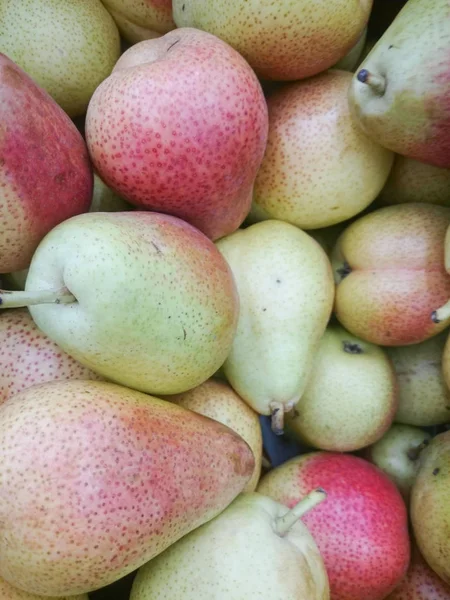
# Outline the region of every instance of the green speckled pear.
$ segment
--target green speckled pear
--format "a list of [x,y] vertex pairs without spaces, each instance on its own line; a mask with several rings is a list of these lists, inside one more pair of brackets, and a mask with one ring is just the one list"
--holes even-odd
[[295,226],[277,220],[267,220],[236,232],[219,240],[216,244],[230,266],[236,283],[240,299],[240,312],[237,331],[231,350],[223,366],[223,370],[228,381],[241,397],[260,414],[273,416],[273,428],[276,433],[282,433],[284,412],[291,410],[304,391],[312,366],[314,354],[330,317],[334,296],[334,285],[330,263],[323,249],[312,237]]
[[0,0],[0,52],[4,53],[26,71],[37,84],[44,88],[65,111],[72,117],[84,114],[91,96],[97,87],[111,72],[120,55],[120,39],[119,32],[111,16],[99,0]]
[[70,355],[104,377],[131,388],[155,394],[173,394],[183,392],[204,382],[220,367],[229,352],[236,329],[239,303],[233,278],[228,265],[211,241],[198,230],[178,218],[152,212],[129,211],[125,212],[92,212],[67,220],[51,231],[42,241],[34,254],[28,273],[25,291],[0,292],[1,307],[29,306],[33,318],[40,329]]
[[324,600],[329,600],[329,584],[322,557],[312,536],[299,517],[326,497],[323,490],[316,490],[304,498],[291,511],[281,504],[258,493],[241,494],[218,517],[189,534],[140,569],[133,584],[130,600]]

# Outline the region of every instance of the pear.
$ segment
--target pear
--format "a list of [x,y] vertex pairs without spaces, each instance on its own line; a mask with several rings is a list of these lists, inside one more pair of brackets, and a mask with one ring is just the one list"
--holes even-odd
[[357,41],[367,23],[372,5],[372,0],[331,0],[311,4],[310,0],[279,0],[275,1],[269,0],[173,0],[173,16],[178,27],[193,27],[207,31],[219,37],[235,48],[245,58],[262,79],[292,81],[307,78],[326,70],[347,54]]
[[427,448],[421,452],[419,470],[411,491],[410,515],[414,534],[418,547],[428,565],[448,584],[450,584],[450,538],[449,534],[450,524],[450,431],[438,435],[431,440]]
[[97,173],[94,174],[93,196],[89,210],[91,212],[115,212],[129,210],[132,208],[124,199],[106,185]]
[[355,68],[356,68],[360,61],[360,57],[362,53],[366,43],[368,30],[367,25],[363,30],[355,44],[348,53],[337,62],[334,66],[334,68],[346,71],[353,72]]
[[361,217],[350,224],[340,236],[332,253],[332,263],[337,285],[336,291],[335,314],[343,326],[353,334],[372,343],[385,346],[399,346],[419,343],[440,333],[450,324],[450,310],[435,315],[434,310],[450,296],[450,278],[446,272],[444,262],[444,247],[446,231],[450,223],[450,208],[422,203],[411,203],[382,208]]
[[[12,586],[7,582],[4,579],[0,578],[0,598],[3,600],[49,600],[49,597],[38,596],[29,593],[19,589]],[[87,593],[82,595],[58,597],[53,597],[53,600],[89,600]]]
[[410,491],[415,480],[419,467],[419,458],[421,450],[428,445],[431,435],[422,429],[408,425],[394,424],[382,438],[362,452],[362,456],[383,470],[397,486],[408,504]]
[[[317,486],[320,480],[327,493],[327,500],[305,515],[303,520],[313,536],[323,557],[329,580],[331,599],[336,600],[383,600],[402,581],[408,566],[410,555],[410,547],[406,506],[396,486],[383,472],[366,460],[349,454],[320,451],[304,454],[288,460],[262,477],[257,492],[268,496],[290,508],[295,506],[306,493]],[[286,600],[297,596],[285,596]]]
[[351,452],[369,445],[381,438],[391,425],[397,408],[397,394],[394,370],[384,350],[350,334],[340,326],[333,325],[328,327],[323,336],[315,356],[313,368],[304,393],[292,412],[286,416],[286,432],[300,442],[318,449],[343,452]]
[[399,155],[396,155],[393,167],[376,203],[380,206],[414,202],[429,203],[445,206],[450,206],[450,169],[442,168]]
[[306,496],[290,511],[280,503],[256,493],[241,494],[222,514],[185,537],[140,569],[133,583],[130,600],[151,600],[157,598],[175,600],[247,600],[251,598],[262,600],[326,600],[330,598],[328,580],[321,555],[313,538],[299,518],[327,497],[326,493],[319,489]]
[[352,77],[351,73],[339,70],[330,70],[310,79],[285,85],[271,94],[267,100],[269,112],[269,131],[267,147],[261,166],[256,177],[253,202],[272,218],[286,221],[307,230],[327,227],[346,220],[361,212],[375,199],[383,187],[392,166],[394,154],[373,141],[355,125],[349,111],[347,93]]
[[242,438],[220,423],[170,403],[112,383],[89,381],[57,381],[33,386],[11,398],[0,407],[0,447],[2,458],[0,466],[0,575],[13,585],[31,593],[53,596],[85,593],[109,584],[136,569],[186,534],[219,514],[243,489],[254,471],[254,460],[251,450]]
[[237,231],[219,240],[216,245],[230,266],[235,280],[240,300],[240,311],[236,333],[229,353],[223,365],[224,374],[232,387],[254,410],[263,415],[272,415],[272,425],[275,433],[282,434],[284,413],[292,409],[303,393],[313,364],[313,357],[331,314],[334,296],[334,288],[330,263],[324,251],[314,239],[293,225],[275,220],[268,220]]
[[[447,323],[450,318],[450,299],[445,304],[441,306],[434,311],[431,316],[433,322],[439,326],[440,323],[442,327],[442,322]],[[450,275],[450,224],[447,223],[447,229],[445,234],[444,245],[445,268],[448,275]],[[450,297],[450,293],[449,292],[446,297]]]
[[445,381],[442,366],[444,348],[448,335],[448,330],[419,344],[397,347],[386,347],[385,349],[394,366],[398,385],[399,403],[394,420],[399,423],[426,427],[450,422],[450,391]]
[[26,290],[0,293],[1,306],[28,306],[36,325],[66,352],[82,364],[108,379],[145,392],[167,394],[183,392],[205,381],[222,365],[231,347],[237,325],[238,298],[232,274],[225,260],[211,241],[199,231],[178,218],[152,212],[129,211],[88,213],[66,220],[48,234],[40,244],[33,257],[26,280]]
[[400,584],[385,600],[450,600],[450,586],[446,585],[434,571],[429,567],[415,544],[412,545],[411,559],[407,574],[404,579]]
[[28,311],[24,308],[18,308],[5,311],[0,318],[0,405],[10,397],[33,385],[50,381],[74,379],[82,380],[89,379],[102,379],[98,375],[72,358],[42,332],[37,327]]
[[143,2],[140,0],[101,0],[114,19],[123,37],[132,44],[137,43],[146,39],[153,39],[171,30],[175,27],[172,16],[172,4],[171,0],[146,0]]
[[46,90],[63,109],[72,117],[84,114],[94,90],[111,72],[120,55],[120,38],[118,30],[112,18],[99,0],[19,0],[3,0],[0,4],[0,52],[4,53],[26,71],[37,84]]
[[349,92],[349,103],[356,122],[374,141],[399,154],[443,168],[450,168],[450,113],[448,107],[448,64],[446,59],[450,53],[450,6],[447,0],[409,0],[402,9],[355,73]]
[[327,255],[331,258],[331,254],[334,247],[338,239],[341,234],[349,224],[349,221],[345,221],[329,227],[322,228],[310,230],[307,230],[307,233],[317,241],[322,247],[325,251]]
[[164,396],[166,400],[215,420],[229,427],[243,438],[251,448],[255,459],[255,466],[253,474],[243,491],[252,493],[256,488],[261,474],[262,450],[262,434],[258,414],[240,398],[228,384],[210,379],[199,386],[184,393],[171,396]]

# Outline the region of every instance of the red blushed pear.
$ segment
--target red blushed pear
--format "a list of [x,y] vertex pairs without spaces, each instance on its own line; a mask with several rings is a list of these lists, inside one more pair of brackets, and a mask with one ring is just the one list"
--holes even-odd
[[306,491],[319,485],[327,491],[327,499],[302,519],[313,536],[322,554],[329,579],[332,600],[383,600],[402,580],[406,573],[410,557],[410,547],[406,506],[394,483],[380,470],[365,460],[348,454],[325,452],[312,452],[292,459],[269,472],[261,479],[257,491],[291,508],[305,495]]
[[268,131],[267,107],[260,83],[247,62],[230,46],[215,36],[195,29],[183,28],[171,32],[157,39],[144,41],[133,46],[122,55],[109,78],[98,87],[91,100],[86,118],[86,138],[91,157],[99,174],[106,184],[135,206],[176,216],[195,226],[213,240],[233,232],[241,225],[250,210],[254,181],[265,150]]
[[355,73],[349,92],[349,104],[355,119],[366,133],[378,143],[399,154],[439,167],[450,168],[450,101],[449,96],[450,74],[449,68],[450,56],[450,5],[448,0],[409,0],[405,5]]
[[31,593],[49,596],[81,594],[105,586],[133,571],[188,533],[221,513],[244,488],[254,469],[253,454],[245,441],[226,426],[171,403],[111,383],[90,381],[59,381],[34,386],[10,399],[0,407],[0,449],[2,458],[0,466],[0,576],[13,585]]
[[450,223],[450,208],[430,204],[412,203],[382,208],[355,220],[341,235],[332,253],[332,261],[336,284],[335,313],[342,325],[355,335],[375,344],[387,346],[398,346],[419,343],[439,333],[450,324],[450,311],[447,309],[433,312],[450,297],[450,279],[444,265],[444,244],[447,229]]
[[20,68],[5,55],[0,55],[0,273],[22,270],[28,266],[39,242],[53,227],[70,217],[88,211],[92,198],[93,176],[87,150],[82,137],[70,119],[57,103]]

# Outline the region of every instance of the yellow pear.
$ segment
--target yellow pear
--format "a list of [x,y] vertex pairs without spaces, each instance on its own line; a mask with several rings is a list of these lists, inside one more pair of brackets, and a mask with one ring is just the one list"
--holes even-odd
[[183,393],[170,396],[163,396],[163,398],[185,408],[215,420],[229,427],[241,436],[251,448],[255,459],[255,468],[252,476],[244,488],[243,492],[251,492],[256,489],[261,473],[262,449],[262,435],[258,414],[244,402],[228,384],[210,379],[193,389]]
[[44,88],[65,111],[72,117],[84,114],[90,99],[96,88],[111,72],[120,55],[120,38],[118,29],[110,15],[99,0],[1,0],[0,5],[0,52],[4,53],[26,71],[37,84]]
[[335,64],[333,68],[340,69],[346,71],[353,72],[359,63],[361,55],[365,47],[366,43],[368,30],[367,25],[363,30],[360,36],[355,44],[348,53]]
[[376,198],[386,182],[395,155],[374,142],[354,123],[349,110],[347,95],[352,76],[348,71],[330,70],[310,79],[285,85],[271,94],[267,100],[269,112],[269,132],[266,152],[255,181],[252,213],[255,221],[261,213],[275,219],[286,221],[307,230],[327,227],[346,220],[361,212]]
[[287,416],[286,428],[289,434],[312,447],[324,450],[346,452],[354,451],[374,443],[388,430],[393,420],[397,406],[396,382],[393,368],[384,350],[377,346],[366,342],[354,336],[338,325],[333,325],[328,327],[320,343],[306,390],[292,413]]
[[215,243],[232,270],[240,300],[240,312],[236,334],[230,351],[223,365],[223,371],[229,383],[244,400],[258,413],[266,415],[272,414],[273,430],[279,434],[283,432],[283,413],[291,410],[303,393],[312,367],[314,354],[330,317],[334,296],[334,286],[330,263],[324,251],[314,239],[295,226],[277,220],[268,220],[237,231]]

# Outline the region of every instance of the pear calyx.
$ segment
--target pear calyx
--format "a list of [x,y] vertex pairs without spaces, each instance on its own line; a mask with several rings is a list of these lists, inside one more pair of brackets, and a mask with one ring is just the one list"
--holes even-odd
[[351,354],[362,354],[365,352],[364,351],[360,344],[346,340],[345,339],[342,343],[343,348],[344,352]]
[[431,313],[431,319],[434,323],[438,324],[447,319],[450,317],[450,299],[447,303]]
[[280,536],[286,535],[294,524],[305,514],[324,500],[326,499],[327,494],[323,488],[317,488],[308,494],[283,516],[279,517],[274,520],[274,531]]
[[357,75],[357,79],[362,83],[367,84],[371,88],[373,92],[380,96],[384,95],[386,88],[386,79],[379,75],[372,73],[366,69],[361,69]]
[[18,307],[25,307],[33,305],[46,304],[67,304],[77,302],[75,297],[64,285],[64,287],[57,289],[29,291],[18,291],[0,290],[0,309]]
[[422,451],[429,445],[429,441],[428,439],[424,439],[422,443],[415,447],[411,448],[407,451],[407,455],[410,460],[413,461],[417,461],[419,458]]

